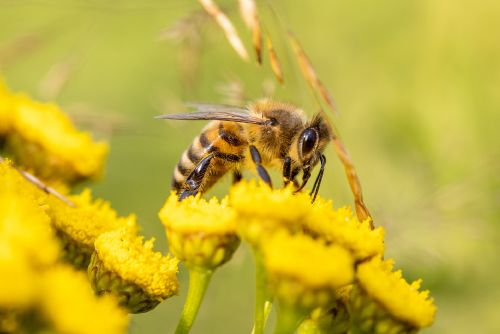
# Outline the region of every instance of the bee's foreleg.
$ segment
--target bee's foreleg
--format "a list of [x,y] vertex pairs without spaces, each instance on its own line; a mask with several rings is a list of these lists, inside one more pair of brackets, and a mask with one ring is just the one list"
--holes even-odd
[[260,153],[254,145],[250,145],[249,147],[252,159],[256,166],[258,174],[259,174],[260,178],[272,188],[272,182],[270,177],[267,171],[262,165],[262,161]]
[[320,161],[321,165],[320,170],[316,178],[312,189],[309,195],[313,196],[312,201],[313,202],[314,202],[317,196],[322,180],[326,163],[326,158],[322,153],[320,156]]
[[283,161],[283,168],[282,173],[283,181],[285,188],[291,181],[291,176],[292,172],[291,167],[291,163],[292,161],[290,157],[285,157]]

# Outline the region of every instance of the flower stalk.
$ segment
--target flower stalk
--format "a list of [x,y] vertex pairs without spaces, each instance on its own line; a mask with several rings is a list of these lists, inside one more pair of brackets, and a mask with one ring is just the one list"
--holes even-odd
[[189,268],[189,284],[188,293],[180,319],[176,329],[175,334],[188,334],[196,317],[207,288],[213,274],[213,270],[197,267]]
[[255,304],[254,325],[253,334],[263,334],[265,326],[268,316],[272,307],[272,299],[267,287],[267,282],[266,273],[262,257],[262,255],[259,251],[254,249],[254,256],[256,267],[256,295]]

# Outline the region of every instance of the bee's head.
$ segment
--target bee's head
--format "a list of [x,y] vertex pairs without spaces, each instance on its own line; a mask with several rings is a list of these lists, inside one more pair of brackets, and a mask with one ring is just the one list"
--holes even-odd
[[305,128],[299,136],[297,143],[297,151],[299,159],[304,169],[309,169],[313,167],[317,164],[320,155],[324,150],[325,147],[332,138],[332,131],[330,126],[322,114],[316,114],[311,121],[307,123]]

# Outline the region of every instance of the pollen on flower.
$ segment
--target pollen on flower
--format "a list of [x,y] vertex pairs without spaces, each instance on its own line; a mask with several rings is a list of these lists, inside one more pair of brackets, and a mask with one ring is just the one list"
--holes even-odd
[[46,199],[49,206],[47,212],[55,229],[63,249],[63,258],[68,262],[81,269],[86,269],[90,261],[91,256],[94,250],[94,243],[97,237],[103,233],[114,230],[121,227],[136,225],[136,220],[134,215],[120,218],[107,201],[100,199],[93,200],[91,194],[90,190],[86,189],[80,194],[67,197],[75,204],[75,207],[71,207],[57,198],[50,196]]
[[137,236],[136,229],[123,228],[101,234],[95,242],[96,253],[106,269],[115,273],[123,280],[133,283],[141,287],[151,297],[161,299],[167,298],[178,293],[179,284],[177,279],[178,265],[178,260],[170,256],[164,256],[159,252],[153,250],[154,238],[143,243],[143,237]]
[[37,102],[22,94],[12,94],[0,86],[0,134],[6,131],[6,148],[14,157],[16,162],[30,169],[34,170],[37,175],[46,180],[58,180],[62,179],[70,183],[89,178],[96,178],[101,174],[108,147],[105,142],[94,142],[88,133],[78,131],[67,116],[54,104]]
[[372,231],[369,221],[359,222],[349,207],[342,207],[338,209],[333,209],[332,201],[326,201],[319,198],[314,204],[304,224],[304,228],[307,233],[331,243],[339,244],[352,252],[356,260],[363,260],[373,256],[383,254],[384,250],[384,230],[381,226]]
[[183,233],[195,233],[226,234],[235,232],[235,212],[229,207],[227,198],[220,201],[215,197],[207,201],[199,196],[187,198],[180,202],[176,194],[172,193],[160,211],[159,216],[165,227]]
[[354,266],[353,259],[350,253],[342,247],[335,245],[326,245],[305,235],[297,234],[292,236],[287,233],[276,233],[263,243],[263,248],[264,262],[267,269],[270,274],[277,277],[289,277],[294,279],[306,286],[312,289],[321,288],[330,288],[335,289],[350,283],[353,279],[354,275]]
[[309,213],[311,206],[311,198],[304,192],[295,193],[292,187],[288,187],[277,189],[273,189],[262,183],[252,180],[250,181],[244,181],[240,182],[231,188],[229,197],[231,206],[238,212],[238,215],[248,217],[261,217],[267,220],[280,221],[284,223],[294,223],[303,221]]
[[208,201],[199,196],[186,198],[179,203],[177,195],[172,193],[159,213],[159,217],[164,225],[169,243],[169,250],[189,267],[201,267],[213,269],[221,265],[229,260],[239,245],[240,241],[236,234],[236,216],[233,209],[229,207],[227,198],[219,202],[215,197]]
[[416,327],[425,327],[432,324],[436,311],[433,301],[429,296],[429,291],[419,291],[421,279],[409,284],[405,281],[400,270],[392,272],[394,261],[383,261],[379,258],[373,258],[372,260],[360,264],[357,271],[357,279],[361,287],[367,294],[381,305],[393,316],[400,320],[411,324]]
[[111,208],[110,203],[101,199],[92,200],[91,190],[87,189],[78,195],[69,196],[69,198],[75,205],[75,207],[70,207],[58,199],[53,197],[48,198],[49,208],[47,212],[51,219],[52,224],[58,229],[62,231],[77,242],[93,249],[94,243],[97,237],[102,233],[122,227],[135,225],[135,216],[119,217],[116,212]]
[[52,327],[59,333],[92,334],[103,334],[124,333],[128,324],[128,316],[125,311],[117,306],[117,302],[110,296],[96,297],[83,273],[74,271],[71,267],[65,266],[56,266],[56,267],[44,273],[41,279],[41,297],[42,311]]

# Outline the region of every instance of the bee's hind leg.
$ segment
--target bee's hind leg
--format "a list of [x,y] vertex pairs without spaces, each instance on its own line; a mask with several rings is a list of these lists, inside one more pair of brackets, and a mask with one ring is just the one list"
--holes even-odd
[[212,160],[216,154],[212,153],[202,159],[193,170],[189,175],[184,184],[185,189],[179,197],[179,202],[189,196],[195,196],[198,192],[203,180]]
[[[180,202],[184,199],[189,196],[194,196],[198,193],[203,182],[211,165],[212,160],[215,158],[219,159],[228,163],[237,163],[241,161],[242,157],[238,155],[225,153],[214,151],[206,156],[200,161],[189,175],[184,184],[184,189],[179,198]],[[241,180],[241,174],[239,174],[240,178]]]
[[256,166],[257,170],[258,173],[261,179],[272,188],[272,182],[270,177],[267,171],[262,165],[262,161],[260,153],[254,145],[250,145],[250,147],[249,147],[252,159]]

